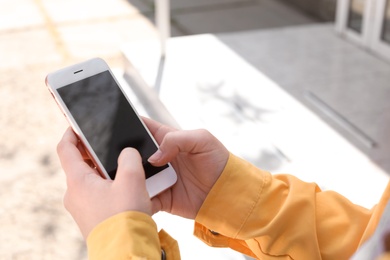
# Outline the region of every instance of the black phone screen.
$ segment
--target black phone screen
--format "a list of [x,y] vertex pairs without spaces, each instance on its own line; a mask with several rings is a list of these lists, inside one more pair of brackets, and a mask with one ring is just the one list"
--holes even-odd
[[137,149],[141,155],[144,169],[147,178],[154,175],[169,166],[156,167],[152,166],[147,160],[158,148],[151,138],[137,115],[129,103],[109,71],[105,71],[95,75],[57,89],[59,94],[89,143],[107,172],[111,179],[115,178],[117,167],[117,162],[119,155],[124,148],[129,147]]

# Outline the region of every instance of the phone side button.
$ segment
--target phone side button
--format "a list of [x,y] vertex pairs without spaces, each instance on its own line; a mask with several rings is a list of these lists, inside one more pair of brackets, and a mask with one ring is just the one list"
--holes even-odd
[[63,111],[56,98],[53,93],[49,90],[50,93],[55,101],[55,102],[64,116],[66,118],[67,118],[65,113]]

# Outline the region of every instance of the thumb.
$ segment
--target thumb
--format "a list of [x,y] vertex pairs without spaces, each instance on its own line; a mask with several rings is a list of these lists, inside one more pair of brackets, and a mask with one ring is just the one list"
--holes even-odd
[[152,207],[149,195],[146,188],[146,183],[144,169],[143,169],[141,156],[137,150],[132,148],[125,148],[121,153],[118,159],[118,165],[117,174],[112,186],[116,186],[116,191],[118,191],[121,198],[118,200],[119,208],[120,208],[119,212],[127,211],[127,210],[143,212],[149,215],[153,214],[152,213]]
[[120,184],[125,185],[129,188],[139,190],[142,186],[146,190],[145,174],[143,169],[141,156],[137,150],[133,148],[125,148],[121,153],[118,159],[118,166],[116,176],[114,182]]
[[211,135],[209,135],[207,131],[203,130],[191,130],[189,131],[175,131],[167,133],[161,143],[159,148],[148,160],[152,165],[159,166],[165,164],[171,161],[180,153],[190,153],[205,152],[206,146],[210,143],[212,143],[210,139]]

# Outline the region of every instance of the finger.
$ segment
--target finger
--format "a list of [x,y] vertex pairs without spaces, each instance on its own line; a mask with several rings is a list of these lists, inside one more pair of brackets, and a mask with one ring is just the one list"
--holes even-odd
[[65,132],[61,140],[57,146],[57,152],[62,166],[68,178],[80,178],[82,172],[87,172],[92,170],[84,161],[84,159],[79,150],[77,146],[78,144],[78,139],[70,127]]
[[125,148],[121,153],[118,159],[118,166],[117,173],[115,178],[114,183],[118,183],[122,185],[126,185],[130,189],[134,189],[138,190],[141,188],[146,191],[146,186],[144,169],[143,169],[141,156],[137,150],[132,148]]
[[162,202],[160,198],[158,197],[160,196],[157,196],[153,197],[151,201],[152,201],[152,215],[153,215],[161,211],[162,209]]
[[86,164],[88,164],[91,168],[95,169],[96,167],[96,166],[90,156],[82,142],[79,141],[77,145],[77,147],[79,150]]
[[161,143],[167,133],[175,131],[177,131],[178,130],[174,128],[169,126],[164,125],[154,120],[144,117],[141,118],[159,145]]
[[79,141],[77,145],[77,147],[79,150],[81,154],[85,161],[86,160],[90,160],[90,157],[87,152],[85,148],[85,147],[82,142]]
[[[160,146],[159,150],[147,160],[154,165],[162,165],[167,163],[173,160],[179,153],[183,152],[188,153],[207,152],[207,146],[213,143],[218,142],[214,137],[205,130],[193,130],[189,131],[176,131],[167,133],[164,138]],[[215,140],[210,140],[213,138]]]
[[88,159],[84,159],[84,161],[87,165],[93,169],[97,168],[96,167],[92,160]]

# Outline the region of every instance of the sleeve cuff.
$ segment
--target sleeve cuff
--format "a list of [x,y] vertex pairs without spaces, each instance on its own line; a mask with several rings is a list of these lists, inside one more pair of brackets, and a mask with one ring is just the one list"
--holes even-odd
[[207,196],[194,221],[210,230],[220,233],[220,234],[230,238],[237,238],[238,235],[247,218],[252,212],[258,201],[264,187],[271,178],[270,174],[257,168],[248,162],[230,154],[227,164],[223,172]]
[[87,239],[88,255],[90,260],[99,259],[124,259],[124,257],[135,256],[150,259],[161,259],[161,249],[156,224],[150,216],[144,213],[131,211],[128,212],[120,213],[104,221],[94,228]]

